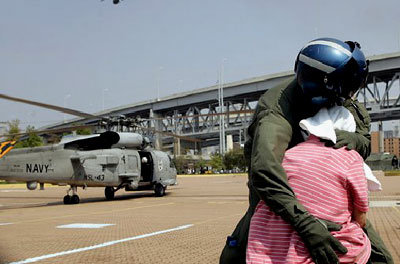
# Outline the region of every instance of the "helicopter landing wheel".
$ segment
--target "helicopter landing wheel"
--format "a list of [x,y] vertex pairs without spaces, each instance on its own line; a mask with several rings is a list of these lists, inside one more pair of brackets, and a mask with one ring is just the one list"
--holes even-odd
[[76,195],[72,195],[71,198],[71,199],[70,203],[73,204],[79,204],[80,200],[78,195],[74,194]]
[[165,188],[162,184],[158,183],[157,185],[156,183],[154,190],[156,198],[157,197],[161,197],[165,195],[166,186]]
[[105,196],[107,200],[112,200],[114,199],[115,191],[113,187],[105,187]]
[[71,196],[69,195],[65,195],[63,199],[64,204],[71,204]]
[[[63,199],[64,204],[78,204],[80,201],[79,196],[77,194],[77,186],[71,185],[71,187],[67,190],[67,194]],[[72,190],[72,195],[70,195],[70,193]]]

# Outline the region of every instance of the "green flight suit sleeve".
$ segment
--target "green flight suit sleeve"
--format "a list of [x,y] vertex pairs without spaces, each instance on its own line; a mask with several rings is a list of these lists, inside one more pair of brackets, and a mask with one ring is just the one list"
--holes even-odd
[[293,217],[299,212],[303,213],[307,212],[304,207],[297,202],[295,195],[288,183],[286,174],[281,164],[283,159],[284,154],[288,146],[292,136],[292,128],[288,121],[279,114],[269,109],[260,113],[258,123],[254,134],[251,158],[251,171],[249,184],[253,187],[260,198],[264,200],[271,209],[286,220],[291,222]]

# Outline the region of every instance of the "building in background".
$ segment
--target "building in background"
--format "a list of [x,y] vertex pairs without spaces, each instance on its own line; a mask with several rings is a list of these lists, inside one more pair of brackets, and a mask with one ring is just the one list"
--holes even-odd
[[372,132],[371,133],[371,153],[378,153],[380,152],[379,143],[379,131],[374,131]]
[[377,131],[373,131],[375,132],[371,132],[371,153],[381,153],[381,152],[393,154],[397,157],[400,157],[400,138],[397,131],[384,131],[383,147],[383,151],[380,151],[379,136],[379,132]]
[[399,157],[400,151],[400,138],[385,138],[384,141],[384,152],[389,152],[387,153],[393,154],[397,157]]

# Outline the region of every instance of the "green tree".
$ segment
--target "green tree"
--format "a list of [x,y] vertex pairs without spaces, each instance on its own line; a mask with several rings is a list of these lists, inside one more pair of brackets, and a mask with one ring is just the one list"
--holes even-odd
[[185,163],[185,159],[184,156],[176,156],[173,160],[174,164],[176,169],[179,174],[183,173],[185,168],[184,168],[186,161]]
[[43,141],[42,138],[37,135],[33,126],[29,126],[26,128],[26,132],[29,133],[28,136],[28,138],[19,142],[15,145],[15,148],[21,148],[34,147],[41,146],[43,145]]
[[213,170],[217,170],[219,171],[224,168],[224,165],[222,160],[222,156],[220,154],[216,153],[215,153],[211,156],[210,165],[212,166]]
[[[21,132],[20,127],[19,129],[20,121],[21,120],[16,119],[15,120],[9,121],[8,124],[9,128],[7,132],[9,134],[17,134]],[[16,140],[20,137],[18,136],[9,136],[8,135],[7,140]]]
[[196,170],[197,171],[201,171],[201,169],[207,166],[207,165],[206,161],[201,158],[195,162],[194,166]]
[[232,149],[224,155],[223,160],[224,166],[225,164],[226,169],[230,170],[236,168],[240,168],[238,169],[244,170],[246,166],[243,149]]
[[78,129],[76,132],[76,134],[81,135],[91,135],[92,133],[92,131],[88,128],[81,128],[83,129]]

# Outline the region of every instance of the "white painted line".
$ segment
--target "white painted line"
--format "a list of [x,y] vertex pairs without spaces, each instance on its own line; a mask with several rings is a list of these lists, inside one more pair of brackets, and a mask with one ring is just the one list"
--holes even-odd
[[8,190],[0,190],[0,192],[6,192],[4,193],[13,192],[26,192],[29,190],[22,190],[14,189],[16,190],[10,189],[11,190],[6,189]]
[[400,206],[400,201],[393,200],[389,201],[391,200],[387,201],[370,201],[369,203],[369,207],[387,207]]
[[389,195],[383,196],[385,195],[381,196],[380,195],[378,196],[372,196],[371,199],[377,199],[375,198],[384,199],[395,199],[400,197],[397,195]]
[[96,245],[92,246],[65,251],[46,255],[30,258],[23,260],[15,262],[9,263],[12,264],[18,264],[31,263],[55,257],[71,254],[82,252],[86,251],[100,248],[114,245],[116,244],[134,240],[145,238],[162,234],[180,230],[186,229],[193,226],[193,224],[187,224],[189,225],[185,225],[179,226],[175,228],[159,231],[147,234],[136,236],[118,240],[111,241]]
[[112,226],[116,224],[101,224],[83,223],[73,223],[75,224],[70,224],[57,226],[57,228],[74,228],[91,229],[102,228],[108,226]]
[[11,225],[13,223],[0,223],[0,226],[7,225]]

